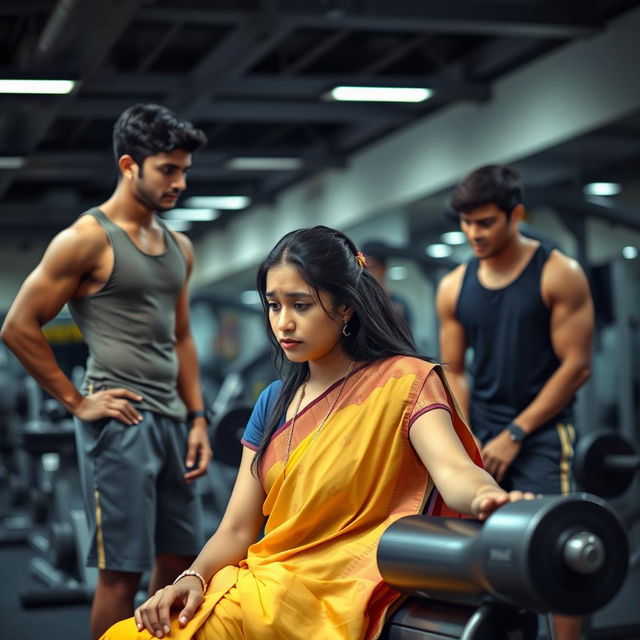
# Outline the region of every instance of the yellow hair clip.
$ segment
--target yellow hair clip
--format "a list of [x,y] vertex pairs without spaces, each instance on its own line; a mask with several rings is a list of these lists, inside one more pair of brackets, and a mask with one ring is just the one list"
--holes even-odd
[[365,255],[360,251],[359,250],[355,256],[355,257],[360,267],[364,269],[367,265],[367,263]]

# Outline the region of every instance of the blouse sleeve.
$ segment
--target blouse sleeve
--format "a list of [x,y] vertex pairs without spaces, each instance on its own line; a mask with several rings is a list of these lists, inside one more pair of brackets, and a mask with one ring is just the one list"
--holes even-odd
[[428,374],[419,392],[409,420],[409,429],[420,416],[434,409],[444,409],[453,415],[448,395],[436,367],[434,367]]
[[244,446],[256,451],[258,450],[261,444],[263,435],[271,410],[277,399],[281,386],[281,380],[276,380],[263,390],[257,400],[244,432],[241,442]]

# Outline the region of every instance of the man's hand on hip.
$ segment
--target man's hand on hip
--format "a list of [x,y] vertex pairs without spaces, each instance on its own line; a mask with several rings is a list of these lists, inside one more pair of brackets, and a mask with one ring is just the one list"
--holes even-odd
[[130,404],[129,400],[141,401],[143,397],[133,392],[122,388],[102,390],[83,397],[81,401],[72,409],[72,413],[78,418],[86,422],[90,422],[105,418],[114,418],[128,425],[140,424],[142,416],[137,409]]

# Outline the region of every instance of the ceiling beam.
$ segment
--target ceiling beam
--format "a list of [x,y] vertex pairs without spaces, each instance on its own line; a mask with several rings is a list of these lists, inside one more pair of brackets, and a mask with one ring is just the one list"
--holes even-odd
[[[256,98],[265,97],[274,98],[317,99],[335,86],[342,84],[361,86],[382,86],[427,87],[433,89],[436,94],[444,99],[453,99],[464,98],[481,100],[490,97],[489,83],[458,80],[441,76],[350,74],[336,75],[316,74],[289,76],[275,74],[254,74],[240,78],[236,77],[220,80],[215,93],[221,97],[229,95],[238,98],[247,97]],[[131,95],[156,95],[171,86],[178,92],[190,91],[191,81],[183,76],[176,74],[120,74],[113,77],[95,77],[85,82],[82,89],[88,93],[108,95],[127,93]]]
[[[362,11],[337,10],[330,12],[318,2],[296,2],[296,11],[279,11],[279,21],[295,28],[345,29],[370,31],[470,35],[553,38],[566,39],[591,35],[598,31],[600,26],[593,17],[595,12],[580,4],[555,2],[533,3],[494,1],[450,0],[446,2],[416,2],[412,0],[397,0],[390,4],[387,0],[369,0]],[[145,7],[139,14],[141,20],[149,22],[170,23],[182,18],[186,23],[205,24],[240,24],[255,12],[181,9],[169,9],[158,7]],[[592,0],[586,4],[593,6]]]
[[310,65],[327,52],[337,46],[351,35],[352,32],[348,30],[339,30],[330,34],[308,50],[289,65],[284,71],[284,75],[292,75],[298,73]]
[[51,2],[48,0],[3,0],[0,4],[0,16],[17,16],[32,15],[37,12],[48,13],[51,9]]
[[609,198],[584,198],[579,193],[565,189],[541,190],[535,195],[536,203],[547,205],[569,214],[583,218],[593,217],[607,221],[611,223],[618,224],[640,231],[640,210],[630,209],[619,204]]
[[371,61],[359,70],[363,74],[374,74],[382,71],[409,54],[414,50],[427,44],[433,37],[431,34],[418,34],[411,37],[404,42],[390,50],[380,57]]
[[[344,158],[328,149],[318,147],[306,152],[302,156],[299,148],[280,149],[275,153],[273,149],[256,147],[251,149],[230,147],[209,151],[205,150],[198,153],[194,158],[194,162],[189,174],[189,185],[206,184],[211,191],[211,181],[224,183],[243,182],[268,182],[275,174],[292,176],[292,171],[280,171],[268,172],[256,170],[238,170],[225,167],[225,161],[236,156],[251,157],[293,157],[300,158],[306,171],[332,167],[344,167]],[[14,180],[56,184],[76,182],[95,185],[111,185],[117,178],[114,162],[110,154],[103,151],[62,151],[56,152],[43,151],[30,155],[26,167],[11,171]],[[10,203],[3,203],[2,207],[15,206]],[[43,206],[38,202],[35,206],[41,211]]]
[[556,40],[539,38],[534,36],[516,38],[504,36],[492,39],[473,50],[469,56],[460,64],[464,66],[461,70],[468,78],[478,78],[495,77],[527,62],[561,43]]
[[189,75],[189,82],[187,90],[175,90],[167,94],[163,103],[181,113],[186,117],[195,117],[194,113],[211,97],[218,94],[221,82],[228,78],[241,76],[290,34],[292,26],[283,22],[274,23],[270,20],[261,20],[262,15],[254,15],[238,26],[220,43],[211,50]]
[[[200,123],[229,120],[239,122],[316,122],[335,123],[366,120],[381,121],[400,121],[418,114],[424,109],[419,105],[401,105],[325,102],[301,102],[278,100],[263,101],[257,100],[215,100],[200,103],[197,108],[191,109],[190,117]],[[61,111],[60,116],[67,118],[80,118],[85,117],[109,120],[115,119],[131,102],[131,98],[78,98],[77,100],[67,103]]]
[[162,37],[157,41],[155,45],[145,56],[137,68],[137,72],[140,74],[144,73],[156,60],[169,43],[179,32],[182,28],[184,24],[180,21],[177,21],[168,28]]
[[[90,166],[102,169],[106,166],[115,166],[115,162],[110,152],[96,149],[91,151],[66,150],[54,151],[37,151],[29,157],[27,167],[41,168],[53,165],[58,165],[63,167],[84,166]],[[214,167],[229,158],[241,155],[260,157],[266,156],[283,157],[298,157],[301,150],[297,147],[281,147],[276,150],[268,146],[242,147],[234,147],[228,146],[211,149],[205,149],[196,153],[194,157],[194,166],[201,166]]]
[[[42,183],[50,182],[54,184],[78,182],[97,185],[113,185],[117,177],[112,167],[104,165],[102,172],[99,168],[75,166],[58,167],[54,165],[48,167],[28,167],[15,172],[14,179]],[[195,164],[189,172],[189,184],[192,185],[196,182],[209,183],[213,181],[238,182],[249,180],[266,179],[271,174],[290,174],[292,171],[281,171],[239,170],[222,167],[210,168],[199,164]],[[317,157],[318,158],[303,158],[303,163],[307,168],[320,169],[332,166],[340,167],[344,166],[344,162],[338,158],[334,159]]]

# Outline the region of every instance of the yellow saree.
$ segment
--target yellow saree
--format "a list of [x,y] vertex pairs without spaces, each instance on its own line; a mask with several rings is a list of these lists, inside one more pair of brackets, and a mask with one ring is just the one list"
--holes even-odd
[[[291,452],[284,475],[283,466],[291,422],[287,422],[275,433],[261,465],[260,476],[267,495],[263,508],[267,520],[264,537],[248,549],[247,558],[237,567],[226,567],[213,577],[201,608],[183,630],[173,621],[170,637],[179,639],[324,640],[369,640],[379,636],[389,608],[401,595],[384,584],[376,566],[376,545],[387,525],[403,516],[422,513],[427,503],[433,515],[460,515],[447,509],[439,499],[428,474],[408,440],[411,425],[418,416],[434,407],[449,409],[458,436],[476,463],[480,460],[471,434],[460,418],[440,368],[416,358],[396,357],[362,366],[351,374],[323,428],[314,438],[315,432],[335,400],[343,381],[339,381],[298,414],[292,436]],[[148,633],[138,633],[132,618],[111,628],[104,639],[151,638]]]

